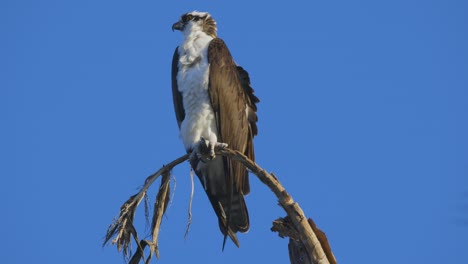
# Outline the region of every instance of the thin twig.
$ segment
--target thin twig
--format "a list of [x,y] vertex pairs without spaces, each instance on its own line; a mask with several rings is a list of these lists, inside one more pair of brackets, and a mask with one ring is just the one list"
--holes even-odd
[[190,171],[191,189],[190,198],[189,202],[188,211],[188,220],[186,230],[184,235],[184,239],[188,239],[187,238],[190,228],[192,221],[192,205],[194,193],[194,175],[192,167]]

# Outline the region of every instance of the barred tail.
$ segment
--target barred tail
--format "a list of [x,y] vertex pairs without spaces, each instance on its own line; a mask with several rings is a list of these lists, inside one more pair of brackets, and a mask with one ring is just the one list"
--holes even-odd
[[247,209],[243,195],[238,188],[234,184],[230,182],[223,161],[223,157],[218,156],[214,160],[204,163],[198,160],[196,161],[192,161],[192,165],[206,192],[219,221],[219,227],[224,236],[228,235],[239,248],[239,243],[236,236],[236,232],[247,232],[249,229],[249,218]]

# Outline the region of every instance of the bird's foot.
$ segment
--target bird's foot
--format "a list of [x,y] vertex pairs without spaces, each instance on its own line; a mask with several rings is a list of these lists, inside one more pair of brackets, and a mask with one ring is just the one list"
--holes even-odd
[[207,162],[212,160],[216,157],[215,150],[216,149],[223,149],[229,146],[227,145],[229,144],[218,142],[210,141],[202,137],[201,137],[200,141],[196,143],[192,152],[191,157],[192,158],[194,154],[198,158],[203,162]]

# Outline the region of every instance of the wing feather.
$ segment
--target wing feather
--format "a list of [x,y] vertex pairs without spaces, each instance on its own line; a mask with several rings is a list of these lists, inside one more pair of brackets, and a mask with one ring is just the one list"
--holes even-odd
[[[209,93],[211,102],[216,119],[218,131],[218,141],[223,142],[228,144],[230,148],[237,150],[245,154],[254,161],[253,142],[253,137],[257,132],[256,122],[257,120],[255,103],[259,101],[257,97],[253,94],[253,90],[250,86],[250,82],[249,77],[246,71],[236,65],[226,45],[222,39],[216,38],[211,41],[208,50],[208,61],[210,65],[209,82]],[[225,165],[227,170],[230,171],[231,181],[242,194],[248,194],[250,190],[248,179],[248,171],[240,164],[231,162],[226,160]]]
[[183,104],[182,95],[178,88],[177,80],[178,68],[179,57],[178,46],[175,50],[173,57],[172,66],[172,86],[173,100],[174,108],[178,125],[180,129],[181,124],[185,117],[185,111],[183,107]]

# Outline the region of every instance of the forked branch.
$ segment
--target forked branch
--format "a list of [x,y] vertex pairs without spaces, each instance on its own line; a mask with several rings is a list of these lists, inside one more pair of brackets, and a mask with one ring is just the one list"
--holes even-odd
[[[189,153],[179,158],[164,166],[158,171],[147,178],[144,185],[138,193],[132,196],[122,205],[119,217],[110,225],[105,238],[104,244],[107,244],[114,237],[111,244],[116,244],[119,251],[123,250],[124,254],[128,256],[130,252],[130,240],[132,236],[137,243],[137,250],[130,262],[137,263],[142,259],[148,264],[154,253],[159,259],[158,242],[159,227],[161,223],[161,218],[165,211],[169,195],[169,172],[176,166],[189,158]],[[277,231],[282,237],[286,236],[290,237],[290,241],[289,250],[291,263],[331,264],[336,263],[335,259],[326,239],[326,235],[317,228],[311,219],[307,220],[302,210],[299,206],[286,191],[274,174],[267,172],[255,163],[239,152],[228,148],[216,149],[216,154],[225,156],[241,163],[260,179],[260,181],[267,185],[273,193],[277,196],[279,203],[287,214],[287,218],[274,221],[273,231]],[[158,195],[156,200],[153,218],[152,233],[152,240],[139,240],[137,234],[136,230],[133,224],[133,220],[136,208],[145,196],[148,189],[151,185],[160,175],[164,175]],[[150,249],[150,255],[145,259],[143,250],[148,245]]]

